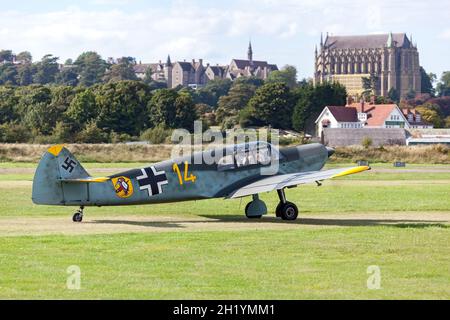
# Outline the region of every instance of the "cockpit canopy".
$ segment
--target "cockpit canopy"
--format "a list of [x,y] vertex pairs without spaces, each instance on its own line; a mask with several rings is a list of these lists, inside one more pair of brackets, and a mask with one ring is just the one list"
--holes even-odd
[[217,169],[220,171],[252,166],[261,166],[270,165],[272,161],[278,161],[280,158],[280,154],[277,148],[266,142],[258,141],[246,143],[225,147],[223,151],[223,157],[219,158]]

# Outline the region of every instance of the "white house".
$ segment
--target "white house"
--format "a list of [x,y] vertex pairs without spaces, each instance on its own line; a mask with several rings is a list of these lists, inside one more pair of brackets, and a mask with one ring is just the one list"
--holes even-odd
[[408,116],[408,113],[404,113],[396,104],[378,104],[361,102],[359,103],[351,103],[345,106],[326,106],[316,120],[316,130],[317,136],[322,137],[323,128],[346,128],[350,129],[361,128],[403,128],[407,129],[421,125],[429,127],[432,126],[426,123],[420,118],[420,114],[414,110],[414,117]]

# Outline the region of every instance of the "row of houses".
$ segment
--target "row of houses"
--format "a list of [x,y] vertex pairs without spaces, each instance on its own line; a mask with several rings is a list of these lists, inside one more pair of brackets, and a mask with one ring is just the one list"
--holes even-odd
[[276,64],[271,64],[266,61],[261,61],[253,60],[253,50],[250,42],[247,54],[247,59],[232,59],[229,65],[212,65],[203,63],[203,59],[188,61],[177,61],[173,63],[168,55],[166,62],[159,61],[158,63],[139,63],[134,65],[134,71],[137,76],[142,79],[148,75],[150,70],[152,80],[167,83],[168,88],[174,88],[178,86],[182,86],[195,88],[203,86],[209,81],[217,79],[228,79],[233,80],[237,78],[253,76],[262,79],[266,79],[271,72],[279,69]]

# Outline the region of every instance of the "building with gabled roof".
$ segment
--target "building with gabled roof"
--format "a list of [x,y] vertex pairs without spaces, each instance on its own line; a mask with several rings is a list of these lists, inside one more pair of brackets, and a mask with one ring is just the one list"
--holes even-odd
[[174,88],[178,86],[191,87],[196,88],[202,86],[206,84],[207,80],[205,73],[205,68],[203,65],[203,60],[199,59],[198,61],[193,58],[191,62],[181,61],[183,62],[178,61],[173,64],[172,77],[172,82],[168,87]]
[[139,62],[132,67],[136,75],[140,79],[144,79],[149,69],[151,70],[151,77],[154,81],[165,82],[171,82],[171,69],[172,65],[170,55],[168,55],[166,63],[162,63],[161,59],[158,63],[143,63]]
[[253,52],[251,42],[249,44],[247,55],[247,60],[241,59],[232,59],[227,69],[226,77],[232,80],[241,77],[249,77],[253,76],[262,79],[267,79],[268,75],[273,71],[278,70],[278,66],[274,64],[270,64],[266,61],[259,61],[253,60]]
[[213,66],[208,63],[205,72],[206,76],[208,80],[208,81],[218,79],[223,79],[225,78],[228,66],[223,66],[217,65]]
[[317,136],[321,137],[322,133],[325,128],[360,129],[361,128],[402,128],[407,129],[411,127],[410,124],[399,107],[395,104],[376,104],[373,102],[369,103],[362,101],[358,103],[354,103],[349,99],[346,106],[326,106],[316,120],[316,132]]
[[157,63],[140,63],[133,66],[135,74],[138,78],[143,79],[150,68],[153,80],[167,83],[168,88],[174,88],[178,86],[197,88],[203,86],[209,81],[216,79],[229,79],[233,80],[240,77],[255,77],[266,80],[271,71],[279,70],[275,64],[270,64],[266,61],[259,61],[253,60],[253,53],[251,43],[249,43],[247,60],[239,59],[232,59],[230,65],[221,66],[217,65],[214,66],[209,64],[203,65],[203,59],[196,60],[194,59],[190,62],[185,60],[172,63],[169,55],[165,64],[160,61]]

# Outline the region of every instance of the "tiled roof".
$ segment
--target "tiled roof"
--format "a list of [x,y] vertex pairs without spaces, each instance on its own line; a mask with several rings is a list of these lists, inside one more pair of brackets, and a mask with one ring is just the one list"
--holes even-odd
[[175,62],[179,64],[183,71],[194,71],[193,68],[193,67],[192,63],[188,62]]
[[[368,48],[382,48],[386,46],[389,34],[377,34],[373,35],[367,35],[345,36],[327,36],[324,46],[330,49],[350,49],[357,48],[355,49]],[[410,47],[410,42],[405,33],[396,33],[392,34],[394,43],[398,47]]]
[[[395,104],[380,104],[376,105],[372,104],[364,103],[364,112],[367,113],[367,122],[366,120],[367,125],[375,127],[384,125],[385,120],[386,120],[396,106]],[[358,112],[362,112],[362,103],[353,103],[345,108],[354,108]]]
[[358,121],[356,109],[342,106],[327,106],[328,110],[331,112],[335,119],[339,122],[356,122]]
[[[268,64],[267,61],[253,61],[253,67],[255,68],[260,67],[262,68],[267,67],[271,69],[275,70],[279,69],[274,65],[272,64]],[[240,69],[244,69],[251,66],[249,60],[233,59],[233,60],[238,68]],[[276,69],[274,69],[272,68],[276,67]]]
[[209,66],[212,71],[214,74],[214,75],[218,76],[222,76],[222,75],[225,71],[226,67],[222,66]]
[[137,64],[133,66],[133,69],[135,73],[145,73],[148,68],[149,68],[149,64]]
[[158,67],[163,68],[165,67],[161,64],[157,63],[148,63],[146,64],[137,64],[133,66],[133,69],[135,73],[145,73],[150,67],[152,71],[155,72],[157,71]]

